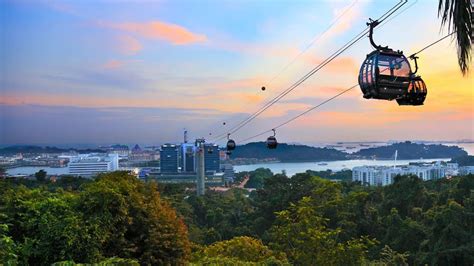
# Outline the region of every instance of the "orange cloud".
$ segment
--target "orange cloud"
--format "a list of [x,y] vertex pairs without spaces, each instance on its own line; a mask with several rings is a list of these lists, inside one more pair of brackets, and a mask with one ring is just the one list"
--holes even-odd
[[110,23],[105,25],[111,28],[130,33],[135,34],[141,37],[152,39],[157,39],[161,40],[166,41],[175,45],[186,45],[190,44],[203,42],[207,41],[207,37],[202,34],[198,34],[194,33],[187,29],[181,26],[175,24],[167,23],[159,21],[151,21],[153,22],[141,23],[129,22],[116,24]]

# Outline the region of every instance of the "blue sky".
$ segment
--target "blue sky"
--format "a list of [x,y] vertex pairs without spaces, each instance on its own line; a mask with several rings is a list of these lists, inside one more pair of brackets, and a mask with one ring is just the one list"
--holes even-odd
[[[0,144],[135,143],[157,144],[181,140],[181,130],[186,127],[193,137],[224,132],[223,121],[230,127],[298,79],[365,27],[368,18],[377,18],[398,1],[341,1],[103,1],[8,1],[0,1],[1,19],[0,65],[1,71],[0,128]],[[425,105],[421,107],[399,107],[393,102],[365,100],[357,89],[282,129],[277,133],[282,141],[309,143],[329,141],[351,141],[405,139],[445,140],[474,138],[473,83],[472,74],[462,78],[456,64],[456,46],[448,40],[422,53],[420,73],[428,84],[429,92]],[[236,135],[235,139],[242,139],[268,129],[354,84],[360,63],[372,49],[365,38],[337,59]],[[382,44],[411,53],[446,34],[437,17],[437,0],[408,1],[412,6],[376,31],[375,39]],[[275,80],[271,79],[315,38],[316,42]],[[319,36],[345,9],[345,14],[324,35]],[[259,91],[262,84],[268,88],[265,92]]]

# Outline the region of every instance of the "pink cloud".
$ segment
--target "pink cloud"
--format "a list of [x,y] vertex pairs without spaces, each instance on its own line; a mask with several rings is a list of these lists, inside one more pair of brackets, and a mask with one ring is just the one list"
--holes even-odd
[[107,61],[102,67],[105,69],[114,69],[122,67],[124,64],[124,62],[119,60],[112,60],[114,59]]
[[187,29],[181,26],[174,24],[158,21],[150,21],[152,22],[140,23],[133,22],[117,23],[106,23],[105,26],[139,36],[144,38],[155,39],[163,40],[175,45],[189,45],[189,44],[206,42],[207,40],[206,35],[194,33]]
[[125,54],[129,54],[130,55],[135,54],[142,50],[142,46],[140,42],[136,39],[130,36],[126,35],[122,35],[117,37],[118,46],[119,51]]

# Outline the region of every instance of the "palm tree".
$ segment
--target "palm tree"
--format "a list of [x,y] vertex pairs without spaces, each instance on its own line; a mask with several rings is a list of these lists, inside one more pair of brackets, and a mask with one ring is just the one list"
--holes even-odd
[[438,12],[438,16],[441,17],[441,25],[444,26],[447,22],[448,26],[448,31],[454,31],[456,35],[458,58],[458,64],[464,76],[468,73],[470,65],[472,59],[471,50],[472,41],[474,41],[472,34],[473,15],[472,17],[473,6],[470,2],[474,0],[439,0]]

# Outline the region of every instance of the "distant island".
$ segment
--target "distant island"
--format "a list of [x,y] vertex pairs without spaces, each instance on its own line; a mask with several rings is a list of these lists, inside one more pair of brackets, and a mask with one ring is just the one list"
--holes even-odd
[[403,160],[420,159],[455,158],[469,155],[466,151],[457,146],[449,146],[438,144],[426,145],[428,144],[419,144],[406,141],[385,146],[363,149],[354,153],[348,153],[331,148],[318,148],[305,145],[292,145],[283,143],[279,144],[277,150],[270,150],[266,148],[265,142],[256,142],[238,146],[231,156],[233,160],[247,159],[266,160],[271,159],[282,162],[303,162],[326,161],[357,159],[375,159],[386,160],[393,159],[397,151],[397,158]]
[[457,146],[449,146],[438,144],[419,144],[408,141],[404,142],[396,143],[386,146],[363,149],[351,155],[357,157],[366,159],[370,158],[377,159],[394,159],[394,155],[397,151],[397,158],[407,160],[424,158],[422,159],[449,158],[454,158],[468,155],[466,151]]
[[63,153],[71,151],[75,151],[79,153],[91,153],[95,152],[100,153],[105,151],[101,149],[86,149],[66,148],[66,149],[48,146],[42,147],[43,146],[27,145],[14,145],[16,146],[11,146],[3,148],[0,148],[0,155],[5,156],[9,156],[21,153],[24,154],[36,154],[59,153]]
[[347,159],[347,153],[331,148],[319,148],[303,145],[297,145],[281,143],[278,145],[277,149],[271,150],[266,148],[265,142],[254,142],[238,146],[233,152],[231,156],[232,159],[241,158],[252,158],[261,160],[265,159],[272,158],[282,162],[328,161],[339,160],[343,160]]

